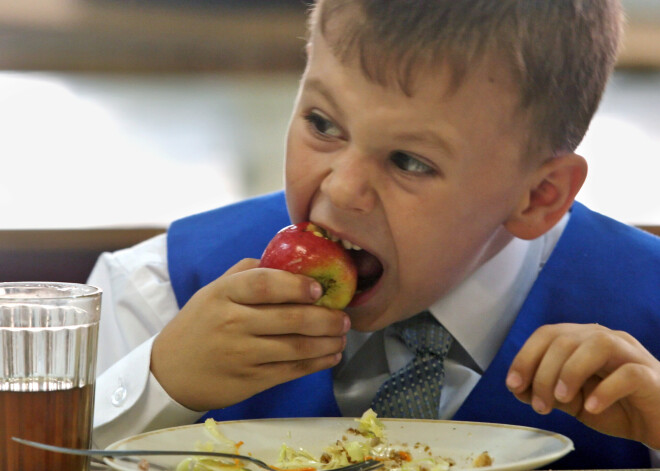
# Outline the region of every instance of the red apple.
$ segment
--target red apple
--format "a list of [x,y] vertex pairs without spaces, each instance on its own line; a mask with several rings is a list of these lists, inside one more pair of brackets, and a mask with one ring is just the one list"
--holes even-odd
[[315,304],[335,309],[342,309],[346,307],[353,297],[357,284],[357,269],[351,257],[341,243],[332,241],[327,237],[322,229],[310,222],[304,222],[289,226],[280,230],[269,243],[261,256],[260,267],[281,269],[297,274],[302,274],[316,279],[323,286],[323,295]]

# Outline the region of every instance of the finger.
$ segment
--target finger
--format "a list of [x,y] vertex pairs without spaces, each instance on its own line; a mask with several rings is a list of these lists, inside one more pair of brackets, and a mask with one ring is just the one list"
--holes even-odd
[[598,385],[586,398],[584,403],[584,407],[586,411],[592,414],[600,414],[616,402],[639,391],[642,392],[654,389],[642,387],[651,375],[649,369],[643,365],[632,363],[628,363],[623,365],[602,380]]
[[577,393],[581,390],[583,385],[588,379],[596,374],[608,361],[608,350],[604,349],[596,342],[587,340],[578,347],[564,365],[560,373],[554,393],[556,399],[563,403],[567,403],[573,400]]
[[274,363],[262,365],[262,374],[278,379],[273,384],[289,381],[295,379],[323,370],[334,367],[341,361],[342,353],[338,353],[321,357],[295,361]]
[[516,398],[517,399],[522,402],[526,404],[531,405],[532,395],[532,390],[530,389],[525,389],[524,391],[517,393],[513,393]]
[[[583,398],[582,391],[578,391],[578,392],[571,401],[565,403],[557,402],[554,403],[554,408],[561,410],[575,417],[583,411]],[[531,388],[530,388],[520,393],[514,393],[514,395],[519,401],[532,406],[533,393]],[[589,386],[590,379],[585,386],[585,392],[589,391],[595,387],[595,385]],[[596,383],[599,381],[595,378],[592,379]]]
[[322,294],[322,288],[318,282],[311,278],[301,275],[294,274],[281,270],[265,268],[256,268],[236,273],[222,281],[231,284],[229,288],[223,285],[230,300],[239,304],[253,304],[305,303],[307,304],[315,302]]
[[506,378],[506,387],[515,394],[519,394],[529,388],[539,365],[545,352],[556,334],[558,327],[553,325],[545,325],[536,330],[525,343],[513,360]]
[[554,408],[562,411],[583,421],[586,420],[589,413],[584,410],[584,398],[590,394],[600,382],[600,378],[592,377],[586,380],[582,387],[569,402],[563,402],[555,401]]
[[531,405],[535,411],[541,414],[547,414],[551,412],[553,408],[557,382],[563,366],[568,359],[578,347],[578,343],[572,337],[566,336],[557,336],[548,346],[544,354],[534,375],[532,383],[532,390]]
[[250,269],[259,267],[259,260],[252,258],[244,258],[231,267],[225,272],[223,276],[230,275],[244,271]]
[[260,306],[254,309],[255,314],[251,320],[251,331],[256,335],[274,335],[297,334],[307,336],[341,336],[346,334],[350,328],[350,319],[347,314],[342,311],[329,309],[317,306],[307,305],[292,305]]
[[288,335],[284,336],[265,337],[260,340],[264,350],[271,352],[266,361],[262,363],[293,362],[331,356],[342,352],[346,343],[346,337],[311,337],[299,335]]

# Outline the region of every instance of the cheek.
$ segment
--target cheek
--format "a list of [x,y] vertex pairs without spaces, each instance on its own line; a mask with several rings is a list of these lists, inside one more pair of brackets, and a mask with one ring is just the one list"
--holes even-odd
[[464,186],[470,189],[464,196],[467,211],[478,211],[482,217],[502,218],[517,202],[524,189],[528,174],[520,161],[520,151],[513,146],[504,146],[498,142],[494,142],[492,149],[501,149],[490,153],[484,152],[474,158],[476,164],[465,168],[461,179],[472,184]]
[[438,299],[462,280],[478,265],[483,250],[492,232],[492,227],[484,227],[474,222],[474,213],[469,217],[465,216],[453,205],[453,211],[437,207],[435,212],[421,219],[428,223],[414,228],[409,224],[404,226],[406,231],[397,230],[398,271],[402,288],[419,303],[429,305]]
[[437,243],[433,246],[419,246],[411,248],[408,254],[407,260],[400,259],[399,275],[403,290],[409,293],[410,297],[423,308],[433,303],[445,293],[460,278],[464,268],[458,260],[448,255],[447,251],[442,250],[441,245]]
[[[429,225],[414,225],[409,222],[422,220],[427,222],[436,220],[426,216],[422,217],[413,210],[410,210],[406,212],[412,216],[404,221],[400,221],[391,227],[396,256],[396,281],[400,293],[404,295],[403,302],[408,305],[403,308],[407,311],[410,309],[425,308],[442,294],[442,286],[447,282],[444,278],[447,274],[441,267],[447,267],[446,252],[442,248],[447,242],[440,229],[429,230]],[[442,226],[434,224],[430,226],[442,227]],[[390,219],[390,225],[394,222]]]
[[310,152],[296,133],[295,129],[290,129],[287,139],[287,143],[285,169],[285,187],[288,210],[293,223],[301,222],[308,218],[308,210],[310,202],[315,190],[313,175],[313,170],[311,166],[312,157]]

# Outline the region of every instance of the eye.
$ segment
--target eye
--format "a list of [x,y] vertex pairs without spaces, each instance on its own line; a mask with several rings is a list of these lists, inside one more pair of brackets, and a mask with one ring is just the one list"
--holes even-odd
[[390,159],[396,167],[406,172],[411,173],[429,175],[435,172],[433,168],[411,155],[400,151],[396,151],[391,154]]
[[341,129],[332,122],[328,117],[317,111],[311,111],[304,116],[304,119],[308,122],[310,127],[314,133],[322,137],[326,137],[337,138],[341,137],[342,133]]

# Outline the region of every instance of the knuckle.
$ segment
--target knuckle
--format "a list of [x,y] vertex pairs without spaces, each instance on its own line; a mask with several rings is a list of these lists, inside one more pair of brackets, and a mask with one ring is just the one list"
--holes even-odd
[[254,268],[259,266],[259,260],[252,258],[243,258],[233,266],[239,270]]
[[215,293],[218,288],[216,282],[212,282],[202,287],[194,293],[185,305],[185,306],[198,305],[206,305],[212,302],[215,298]]
[[238,344],[226,345],[223,353],[226,358],[231,362],[237,362],[247,357],[248,355],[248,350],[244,347],[242,343],[236,343]]
[[596,330],[589,336],[589,341],[595,349],[602,351],[610,350],[615,342],[615,339],[611,332],[606,330]]
[[240,368],[233,372],[234,377],[242,381],[254,380],[257,376],[251,369],[245,368]]
[[543,325],[537,329],[535,333],[540,336],[545,337],[553,336],[558,328],[558,325],[547,324]]
[[579,341],[573,337],[565,335],[561,335],[555,338],[553,342],[555,347],[562,351],[570,351],[575,350],[579,344]]
[[635,345],[639,345],[639,343],[636,338],[627,332],[625,331],[619,330],[615,330],[611,333],[629,344]]
[[217,326],[218,331],[225,333],[230,332],[234,332],[238,330],[238,326],[242,323],[242,317],[237,311],[233,310],[228,310],[219,315],[216,316]]
[[310,373],[314,371],[313,363],[314,365],[313,359],[305,359],[301,360],[294,361],[293,367],[296,373],[302,374],[306,374]]
[[311,355],[314,349],[313,346],[313,342],[308,337],[302,336],[297,336],[293,338],[293,346],[296,353],[301,356],[307,358]]
[[288,329],[292,332],[307,332],[310,322],[308,317],[304,308],[296,308],[287,310],[286,315],[283,315],[282,322],[286,323]]
[[272,289],[269,276],[267,272],[262,270],[255,270],[250,281],[251,288],[256,295],[261,298],[266,298],[271,294]]
[[635,363],[626,363],[619,368],[622,379],[628,383],[636,383],[644,381],[649,378],[649,372],[647,368],[643,365]]

